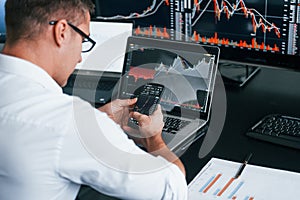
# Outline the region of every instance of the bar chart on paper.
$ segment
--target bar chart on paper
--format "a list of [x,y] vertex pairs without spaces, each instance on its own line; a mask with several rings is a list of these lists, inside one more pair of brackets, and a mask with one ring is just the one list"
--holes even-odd
[[251,165],[247,165],[239,178],[235,179],[234,177],[236,173],[241,165],[241,163],[233,162],[216,158],[212,158],[202,170],[198,174],[189,185],[189,200],[194,200],[198,199],[205,200],[286,200],[284,199],[293,200],[299,199],[300,193],[300,174],[298,173],[275,169]]

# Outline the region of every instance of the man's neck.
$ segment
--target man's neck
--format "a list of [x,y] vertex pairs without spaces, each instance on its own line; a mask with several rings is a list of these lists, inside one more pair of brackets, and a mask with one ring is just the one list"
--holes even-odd
[[51,66],[53,66],[51,57],[51,53],[47,47],[47,45],[41,45],[36,42],[32,41],[21,41],[16,43],[11,46],[9,44],[5,44],[4,49],[3,47],[2,53],[8,55],[23,59],[28,61],[34,64],[43,69],[44,69],[51,77],[54,72]]

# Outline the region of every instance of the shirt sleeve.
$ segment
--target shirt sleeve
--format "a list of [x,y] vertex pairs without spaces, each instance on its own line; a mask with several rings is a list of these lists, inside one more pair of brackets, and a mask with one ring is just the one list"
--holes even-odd
[[102,193],[124,199],[175,199],[182,200],[187,199],[187,186],[185,178],[183,174],[177,166],[167,161],[163,158],[153,156],[145,152],[136,146],[133,141],[129,139],[119,126],[114,123],[107,115],[93,108],[86,103],[79,100],[74,100],[73,105],[73,118],[70,122],[68,130],[61,143],[58,171],[59,175],[70,182],[87,185]]

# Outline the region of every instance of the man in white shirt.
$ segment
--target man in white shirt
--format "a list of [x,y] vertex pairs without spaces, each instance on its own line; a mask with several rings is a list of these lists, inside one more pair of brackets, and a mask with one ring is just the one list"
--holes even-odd
[[81,185],[87,185],[98,191],[111,196],[124,199],[187,199],[187,187],[185,179],[185,169],[180,160],[168,149],[161,136],[163,124],[160,106],[150,117],[136,112],[129,114],[139,121],[139,141],[147,150],[149,154],[142,150],[125,134],[123,130],[129,133],[134,131],[122,123],[129,117],[128,107],[134,104],[137,100],[116,100],[98,109],[94,109],[90,105],[79,98],[63,94],[61,87],[65,85],[76,64],[81,61],[81,51],[85,52],[93,48],[94,42],[89,36],[89,29],[90,13],[93,9],[93,5],[90,0],[6,0],[6,17],[7,39],[0,58],[0,199],[7,200],[23,199],[22,200],[48,199],[66,200],[75,199]]

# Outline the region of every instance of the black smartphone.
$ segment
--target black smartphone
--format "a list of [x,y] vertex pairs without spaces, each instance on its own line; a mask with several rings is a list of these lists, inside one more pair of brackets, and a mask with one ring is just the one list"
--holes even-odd
[[[151,115],[155,110],[160,101],[161,97],[162,94],[164,90],[164,86],[160,84],[154,83],[147,83],[136,90],[133,97],[137,97],[137,101],[133,108],[133,111],[139,112],[139,113],[147,115]],[[138,124],[138,123],[134,118],[130,118],[129,120],[129,124],[139,125]]]

